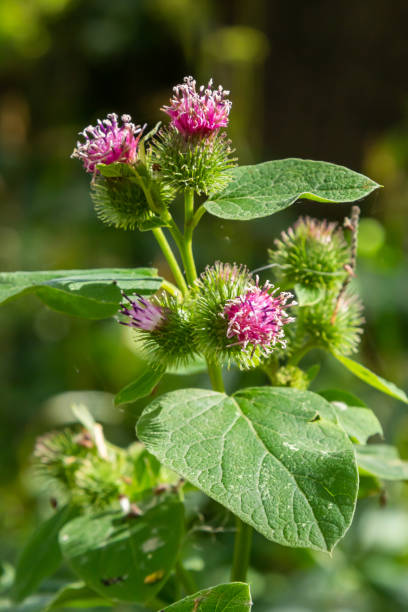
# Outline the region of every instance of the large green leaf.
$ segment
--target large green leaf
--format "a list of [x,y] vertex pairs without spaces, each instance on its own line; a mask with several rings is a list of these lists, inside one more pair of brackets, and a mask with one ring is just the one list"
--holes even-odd
[[48,271],[0,273],[0,302],[5,302],[22,295],[29,293],[34,293],[46,304],[51,308],[63,313],[93,319],[108,318],[116,313],[121,300],[121,289],[126,292],[147,295],[151,294],[159,289],[162,281],[157,275],[157,270],[148,268],[124,269],[111,268],[107,269]]
[[151,599],[162,587],[176,561],[183,533],[184,519],[183,505],[173,497],[148,510],[140,517],[126,517],[122,513],[111,511],[79,517],[66,525],[60,534],[60,543],[63,554],[75,572],[89,587],[107,599],[143,603]]
[[408,462],[401,460],[395,447],[384,444],[371,444],[366,446],[356,445],[355,449],[358,466],[363,469],[367,473],[385,480],[408,480]]
[[353,447],[343,430],[335,423],[331,405],[318,395],[311,392],[285,388],[259,387],[242,390],[230,397],[224,394],[200,389],[186,389],[165,394],[154,401],[145,409],[138,423],[137,432],[139,437],[159,460],[226,507],[269,539],[284,545],[330,551],[347,530],[353,517],[358,487],[358,477]]
[[405,403],[408,403],[408,398],[404,391],[398,388],[394,383],[390,382],[370,371],[368,368],[349,358],[339,354],[334,354],[334,357],[339,361],[350,371],[359,378],[368,384],[389,395]]
[[202,590],[191,595],[163,609],[162,612],[248,612],[252,606],[252,601],[248,584],[236,582],[234,583],[222,584],[212,588]]
[[341,166],[325,162],[289,158],[288,159],[265,162],[257,165],[236,167],[229,171],[233,177],[225,189],[213,196],[204,204],[208,212],[216,216],[227,219],[246,220],[268,216],[289,206],[301,198],[329,203],[353,202],[366,196],[379,187],[377,183],[358,173]]
[[151,394],[153,390],[158,384],[165,373],[165,369],[159,367],[155,369],[147,366],[136,379],[121,389],[115,397],[115,405],[119,406],[120,405],[132,402]]
[[58,568],[61,562],[62,558],[58,540],[58,536],[61,529],[64,525],[74,517],[77,512],[73,507],[65,506],[46,521],[40,525],[31,537],[21,554],[16,569],[15,578],[12,591],[12,596],[15,601],[20,601],[30,595],[45,578],[53,574]]
[[378,419],[372,410],[364,406],[358,405],[362,403],[351,394],[343,391],[330,390],[319,394],[332,403],[339,423],[350,437],[363,445],[367,442],[368,438],[376,434],[383,435],[383,429]]

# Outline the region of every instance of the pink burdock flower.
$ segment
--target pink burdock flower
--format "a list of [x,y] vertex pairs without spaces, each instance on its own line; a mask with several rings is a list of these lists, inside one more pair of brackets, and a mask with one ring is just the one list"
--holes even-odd
[[290,292],[283,292],[275,295],[278,289],[272,290],[273,286],[267,281],[262,288],[258,287],[258,277],[255,286],[242,295],[227,302],[221,315],[228,321],[227,338],[234,340],[229,347],[240,345],[246,352],[249,346],[251,357],[258,346],[261,354],[265,357],[271,353],[277,342],[286,347],[283,326],[295,320],[286,313],[285,308],[297,305],[294,301],[287,304],[288,299],[293,297]]
[[130,115],[125,114],[121,116],[122,126],[118,125],[118,117],[115,113],[107,114],[107,119],[97,121],[97,126],[88,126],[79,134],[85,137],[85,142],[78,141],[71,157],[80,159],[83,163],[84,167],[87,172],[93,173],[97,172],[96,165],[100,163],[109,164],[115,162],[132,163],[136,161],[138,143],[144,129],[132,123]]
[[184,83],[174,87],[174,94],[170,101],[170,106],[165,106],[161,109],[171,117],[171,124],[181,133],[187,137],[195,135],[204,137],[209,135],[228,125],[228,118],[231,106],[231,102],[226,97],[230,94],[220,86],[216,89],[212,89],[213,82],[211,78],[207,87],[201,86],[197,92],[196,87],[196,81],[190,76],[184,77]]
[[150,332],[158,328],[164,320],[164,312],[162,308],[153,304],[148,300],[137,294],[135,301],[122,292],[123,297],[127,299],[130,304],[130,307],[126,304],[121,304],[120,313],[130,319],[127,321],[119,321],[121,324]]

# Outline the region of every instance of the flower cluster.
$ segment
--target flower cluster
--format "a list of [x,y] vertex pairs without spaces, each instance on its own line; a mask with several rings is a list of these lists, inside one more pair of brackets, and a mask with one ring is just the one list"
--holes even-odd
[[241,346],[244,351],[254,354],[255,350],[259,346],[262,356],[267,357],[278,342],[285,348],[284,332],[283,326],[294,321],[294,317],[289,317],[285,309],[296,305],[295,300],[287,304],[288,300],[294,296],[289,292],[283,292],[276,295],[277,290],[267,280],[263,287],[259,287],[259,280],[257,277],[255,286],[243,295],[228,301],[221,316],[228,321],[227,338],[235,341],[227,346]]
[[194,136],[205,137],[228,125],[229,114],[231,107],[231,101],[227,99],[229,91],[224,90],[221,84],[217,89],[213,89],[213,82],[211,78],[206,88],[203,84],[197,92],[196,85],[196,81],[190,76],[184,77],[184,83],[174,87],[174,95],[170,102],[170,106],[165,106],[161,109],[171,117],[171,124],[175,129],[186,137]]
[[114,162],[133,163],[136,161],[138,144],[143,131],[141,127],[132,123],[130,115],[124,114],[121,117],[123,125],[119,126],[117,113],[110,113],[105,120],[97,120],[97,126],[88,126],[79,134],[85,137],[85,142],[78,141],[71,157],[81,160],[86,171],[90,173],[98,173],[96,166],[100,163],[109,164]]

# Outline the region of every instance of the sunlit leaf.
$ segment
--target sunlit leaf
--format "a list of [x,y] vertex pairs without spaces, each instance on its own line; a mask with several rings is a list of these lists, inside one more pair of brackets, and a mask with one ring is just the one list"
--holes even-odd
[[365,176],[341,166],[325,162],[290,158],[282,160],[271,161],[251,166],[239,166],[228,171],[233,177],[225,189],[209,198],[204,204],[208,212],[216,216],[227,219],[246,220],[268,216],[286,208],[301,198],[315,201],[332,203],[353,202],[365,197],[378,188],[378,184]]

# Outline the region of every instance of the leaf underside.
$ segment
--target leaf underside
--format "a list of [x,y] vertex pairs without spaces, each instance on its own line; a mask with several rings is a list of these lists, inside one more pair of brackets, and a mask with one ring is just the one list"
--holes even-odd
[[160,288],[162,279],[157,276],[157,270],[148,268],[125,269],[115,268],[107,269],[18,272],[0,274],[0,303],[10,300],[29,293],[33,293],[52,309],[63,313],[86,318],[97,319],[110,317],[117,313],[118,307],[122,299],[121,290],[129,294],[138,293],[149,296]]

